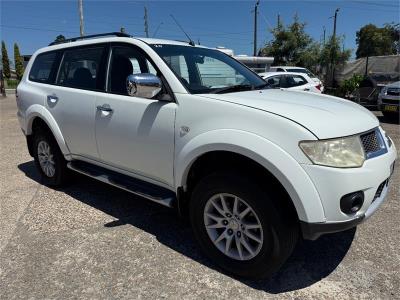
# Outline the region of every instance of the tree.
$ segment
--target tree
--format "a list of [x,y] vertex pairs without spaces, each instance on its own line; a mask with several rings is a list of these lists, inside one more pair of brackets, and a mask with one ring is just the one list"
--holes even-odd
[[397,25],[389,24],[382,28],[380,28],[372,24],[369,24],[362,27],[356,34],[356,42],[358,46],[356,53],[357,58],[372,56],[387,55],[396,54],[398,46],[398,42],[399,28],[398,23]]
[[16,42],[14,45],[14,56],[16,75],[18,80],[21,80],[24,72],[23,58],[22,57],[20,54],[19,48]]
[[4,77],[8,79],[11,77],[10,65],[10,61],[9,60],[7,51],[6,46],[4,41],[2,41],[2,47],[1,51],[2,53],[2,61]]
[[392,42],[393,54],[400,54],[400,23],[395,24],[393,22],[389,24],[385,24],[385,27],[389,32],[392,38],[393,44]]
[[66,39],[64,35],[58,35],[54,41],[55,43],[59,43],[65,41]]
[[303,54],[312,43],[312,39],[305,31],[306,23],[301,23],[296,13],[293,20],[293,23],[288,26],[284,26],[281,22],[275,29],[272,30],[273,40],[267,43],[261,51],[262,55],[274,57],[274,65],[285,64],[298,64]]

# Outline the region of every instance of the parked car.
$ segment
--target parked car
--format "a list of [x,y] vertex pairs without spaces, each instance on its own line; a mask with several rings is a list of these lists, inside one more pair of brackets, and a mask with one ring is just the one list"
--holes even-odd
[[291,66],[274,66],[269,68],[268,72],[291,72],[305,74],[307,75],[320,86],[320,91],[322,92],[324,91],[324,87],[322,81],[314,74],[309,70],[307,68]]
[[385,117],[393,118],[394,117],[399,118],[400,110],[399,108],[400,104],[400,81],[398,81],[387,85],[383,88],[379,94],[378,99],[378,104],[379,108],[382,112]]
[[295,73],[289,72],[281,73],[283,72],[267,72],[257,74],[262,77],[268,84],[272,88],[283,88],[291,90],[306,91],[317,93],[321,93],[321,86],[311,79],[308,75],[304,74]]
[[184,42],[154,39],[134,38],[122,33],[113,33],[72,39],[40,49],[35,52],[17,89],[18,118],[23,132],[26,136],[28,149],[45,184],[55,186],[65,183],[72,170],[166,206],[177,209],[182,216],[189,218],[196,238],[205,254],[226,271],[244,277],[265,277],[278,270],[291,254],[299,238],[314,240],[322,234],[347,230],[370,218],[384,202],[397,153],[394,145],[372,113],[355,103],[331,96],[277,89],[266,89],[266,82],[239,62],[220,51]]

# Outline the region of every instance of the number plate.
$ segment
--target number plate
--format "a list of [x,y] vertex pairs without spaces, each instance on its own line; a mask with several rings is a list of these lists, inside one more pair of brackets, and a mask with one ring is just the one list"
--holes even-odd
[[386,111],[396,112],[398,108],[397,106],[393,105],[385,105],[384,108],[385,112]]

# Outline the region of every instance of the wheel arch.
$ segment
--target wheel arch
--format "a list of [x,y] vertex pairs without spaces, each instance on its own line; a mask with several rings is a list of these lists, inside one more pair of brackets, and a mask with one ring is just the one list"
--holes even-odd
[[[178,188],[178,196],[188,189],[188,183],[190,184],[190,175],[196,165],[209,163],[211,162],[203,159],[217,154],[220,158],[227,155],[233,156],[234,158],[249,162],[267,175],[276,180],[279,185],[284,189],[296,211],[299,220],[307,222],[321,222],[325,221],[324,211],[318,193],[309,177],[297,161],[281,148],[269,141],[257,135],[246,132],[231,130],[219,130],[198,136],[185,145],[176,157],[175,183]],[[240,140],[240,146],[236,143]]]
[[64,155],[69,155],[69,150],[66,143],[61,131],[57,123],[54,118],[49,111],[40,105],[31,105],[26,112],[26,119],[25,132],[27,136],[28,142],[34,132],[34,127],[38,125],[45,125],[52,134],[56,140],[59,147],[61,151]]

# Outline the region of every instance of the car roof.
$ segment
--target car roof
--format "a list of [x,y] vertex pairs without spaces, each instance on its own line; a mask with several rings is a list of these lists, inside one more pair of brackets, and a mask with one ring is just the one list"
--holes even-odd
[[[193,47],[188,43],[190,42],[172,40],[162,39],[147,38],[135,37],[124,37],[109,36],[105,37],[90,38],[73,41],[68,41],[59,43],[42,48],[38,50],[38,54],[39,53],[50,51],[63,49],[73,47],[89,45],[94,44],[114,42],[132,42],[132,40],[140,41],[150,45],[159,44],[177,45],[184,46]],[[201,45],[196,45],[195,47],[208,48]]]
[[290,72],[266,72],[262,73],[258,73],[259,76],[270,77],[278,75],[298,75],[308,78],[310,77],[308,75],[304,73]]
[[269,68],[278,68],[289,69],[287,68],[294,69],[307,69],[303,67],[291,66],[272,66]]

